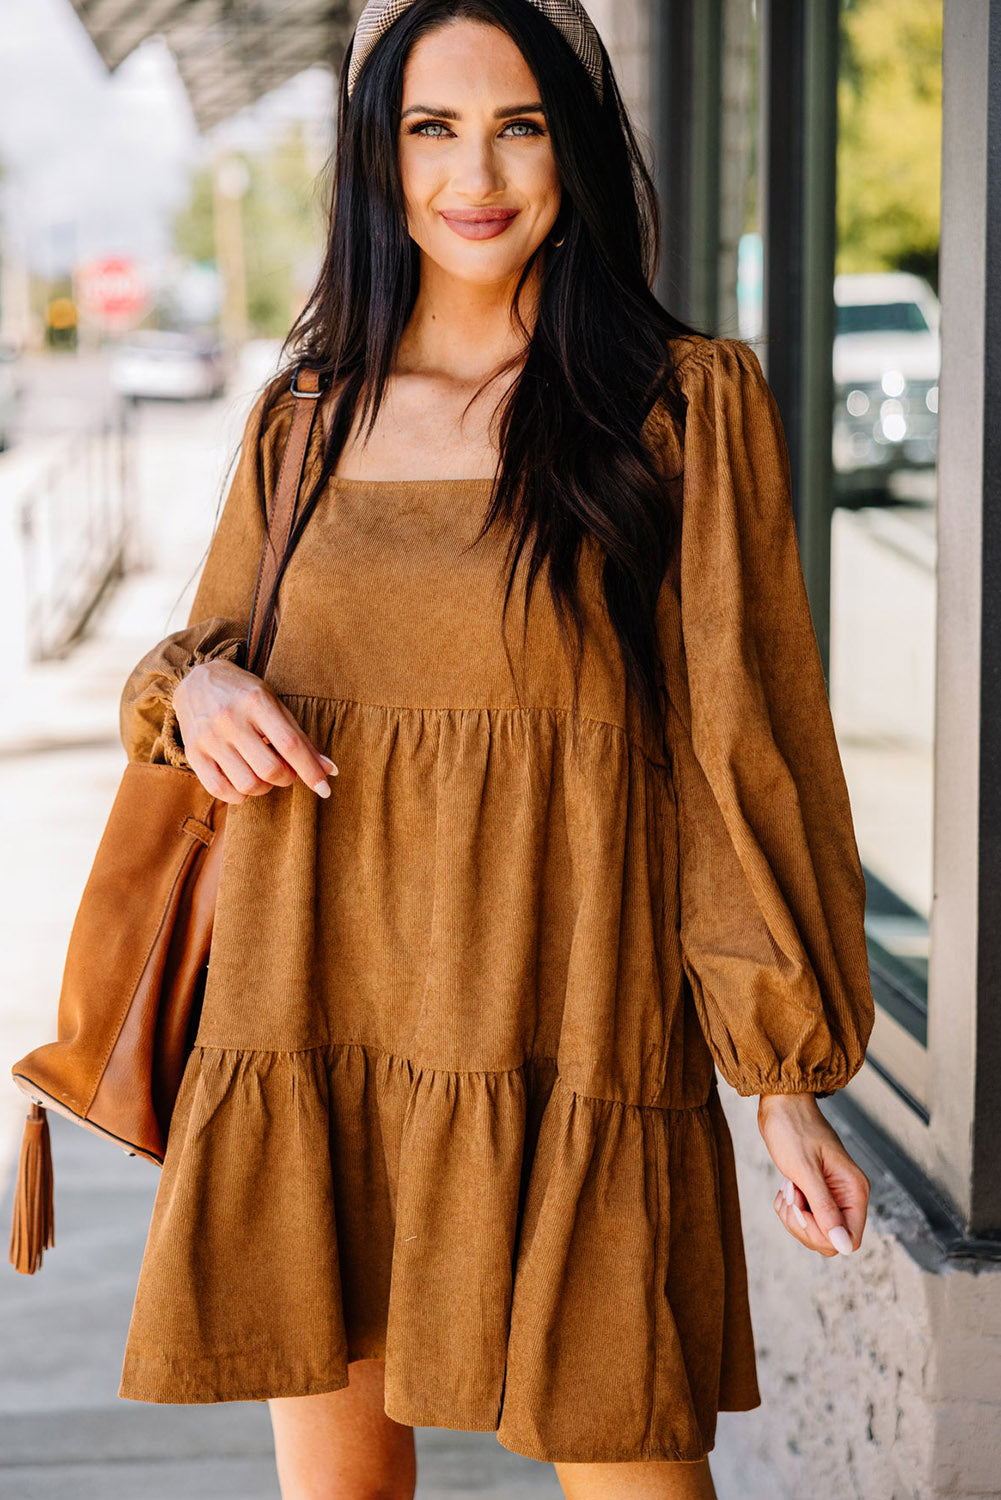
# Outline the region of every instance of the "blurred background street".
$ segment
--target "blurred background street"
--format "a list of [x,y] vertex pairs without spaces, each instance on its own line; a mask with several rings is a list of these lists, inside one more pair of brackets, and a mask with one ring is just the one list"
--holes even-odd
[[[658,186],[665,240],[655,291],[681,319],[756,348],[784,419],[797,532],[862,858],[876,1023],[865,1066],[824,1108],[874,1183],[865,1243],[853,1258],[809,1256],[777,1225],[771,1206],[777,1176],[756,1129],[755,1102],[722,1091],[736,1150],[763,1407],[720,1416],[711,1465],[721,1500],[1000,1500],[1001,1475],[1001,1032],[996,1024],[1001,948],[996,745],[1001,742],[1001,552],[992,552],[1001,475],[1001,365],[986,354],[1001,319],[1001,0],[718,0],[589,0]],[[249,408],[312,288],[324,251],[338,69],[362,0],[30,0],[0,0],[0,847],[0,1070],[52,1035],[69,930],[125,763],[117,728],[120,689],[140,656],[185,621]],[[256,1500],[279,1495],[265,1403],[174,1407],[120,1401],[116,1388],[158,1172],[52,1114],[57,1240],[38,1276],[0,1275],[0,1500]],[[503,1450],[493,1434],[418,1429],[419,1497],[558,1496],[553,1469]],[[9,1083],[0,1087],[0,1224],[6,1234],[25,1100]]]

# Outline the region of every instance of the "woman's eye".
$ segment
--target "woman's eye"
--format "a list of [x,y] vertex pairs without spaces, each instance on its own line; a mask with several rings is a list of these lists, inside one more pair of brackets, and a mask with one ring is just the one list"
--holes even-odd
[[[441,139],[452,133],[442,122],[429,120],[416,124],[410,128],[410,135],[421,135],[431,139]],[[506,123],[503,133],[512,131],[516,132],[515,138],[526,138],[532,136],[541,136],[544,132],[536,123],[526,120],[517,120]]]

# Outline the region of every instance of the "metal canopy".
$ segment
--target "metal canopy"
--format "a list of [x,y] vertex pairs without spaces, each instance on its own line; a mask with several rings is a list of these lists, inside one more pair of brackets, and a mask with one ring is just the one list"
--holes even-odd
[[360,5],[360,0],[70,0],[106,67],[113,71],[147,37],[162,35],[173,53],[200,130],[208,130],[305,69],[321,62],[338,69]]

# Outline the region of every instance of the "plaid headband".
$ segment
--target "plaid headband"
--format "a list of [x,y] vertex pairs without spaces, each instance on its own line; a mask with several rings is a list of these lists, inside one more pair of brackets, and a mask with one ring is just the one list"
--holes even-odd
[[[603,96],[602,56],[598,36],[593,24],[579,0],[529,0],[561,32],[587,71],[600,101]],[[412,4],[414,0],[369,0],[359,18],[353,34],[347,89],[350,98],[364,62],[379,40]]]

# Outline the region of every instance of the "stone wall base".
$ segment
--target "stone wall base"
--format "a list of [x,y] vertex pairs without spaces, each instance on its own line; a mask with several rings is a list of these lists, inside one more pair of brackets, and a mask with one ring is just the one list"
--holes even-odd
[[734,1139],[763,1406],[749,1413],[721,1413],[711,1465],[721,1500],[801,1500],[806,1494],[836,1500],[997,1500],[1001,1493],[1001,1263],[947,1256],[930,1233],[923,1214],[849,1128],[835,1127],[872,1182],[869,1216],[861,1247],[852,1257],[825,1258],[804,1248],[786,1232],[771,1207],[780,1180],[756,1127],[756,1099],[741,1099],[721,1080],[720,1090]]

